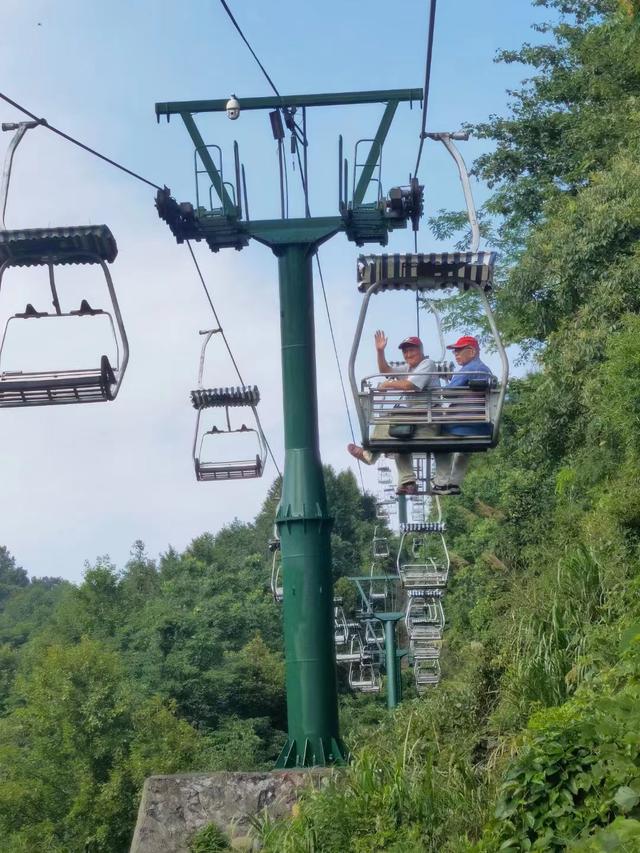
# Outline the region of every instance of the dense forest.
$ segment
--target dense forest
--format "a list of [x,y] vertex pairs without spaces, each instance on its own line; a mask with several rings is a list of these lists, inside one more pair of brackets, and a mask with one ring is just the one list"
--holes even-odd
[[[496,851],[640,851],[640,402],[640,3],[636,0],[533,0],[553,15],[543,44],[504,51],[498,61],[526,63],[530,78],[512,96],[511,111],[471,130],[494,143],[474,169],[493,191],[483,213],[486,234],[500,250],[503,266],[494,304],[504,336],[530,361],[530,373],[512,381],[499,449],[473,461],[462,498],[444,499],[454,571],[446,606],[448,623],[441,684],[389,714],[380,700],[342,695],[342,720],[355,759],[320,791],[307,795],[290,819],[256,828],[266,851],[485,853]],[[170,550],[155,562],[137,542],[127,565],[119,570],[105,558],[88,567],[79,587],[54,578],[30,580],[6,549],[0,549],[0,853],[119,853],[128,849],[141,783],[151,773],[196,769],[270,768],[284,738],[285,718],[280,613],[268,592],[269,562],[265,546],[271,534],[278,484],[274,484],[254,524],[237,524],[197,538],[182,555]],[[375,511],[372,499],[360,495],[352,475],[327,469],[336,580],[368,565]],[[449,323],[468,328],[476,321],[473,300],[451,307]],[[445,211],[431,222],[435,233],[454,235],[460,216]]]

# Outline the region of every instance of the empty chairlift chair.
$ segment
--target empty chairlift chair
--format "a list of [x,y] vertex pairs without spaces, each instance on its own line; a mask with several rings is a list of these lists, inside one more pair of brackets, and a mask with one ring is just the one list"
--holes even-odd
[[435,686],[439,683],[441,676],[441,671],[439,659],[435,658],[434,659],[414,660],[414,675],[416,687],[418,693],[423,693],[430,687]]
[[411,651],[415,659],[431,659],[439,657],[445,621],[441,599],[442,591],[429,589],[421,590],[415,589],[408,592],[409,597],[405,617],[405,623]]
[[[127,366],[129,355],[128,342],[108,265],[117,256],[117,244],[107,225],[0,231],[0,292],[5,281],[6,271],[16,267],[47,267],[54,312],[40,311],[28,303],[25,310],[7,317],[0,347],[0,408],[67,404],[112,401],[116,398]],[[99,317],[107,317],[114,343],[112,355],[97,352],[90,367],[19,371],[2,369],[8,330],[19,323],[50,323],[72,317],[80,323],[95,321]],[[63,310],[55,275],[57,268],[68,265],[97,265],[102,269],[110,301],[110,310],[92,307],[86,299],[82,299],[79,308],[72,310]],[[61,338],[69,339],[70,326],[60,323]]]
[[[266,459],[266,442],[255,410],[260,398],[257,386],[247,386],[204,389],[202,382],[206,349],[210,340],[219,329],[200,333],[205,335],[201,353],[197,389],[191,392],[192,403],[197,412],[197,416],[193,446],[193,458],[196,476],[198,481],[242,480],[261,477]],[[231,459],[224,455],[224,447],[211,458],[211,448],[233,437],[242,438],[246,451],[239,459],[236,452]],[[224,414],[222,422],[203,431],[201,423],[203,411],[212,409],[223,410]],[[248,426],[240,418],[240,426],[233,426],[230,410],[249,410],[253,425]]]
[[387,463],[381,462],[378,466],[378,483],[383,486],[392,485],[393,481],[391,469]]
[[361,637],[358,630],[352,630],[348,645],[346,643],[344,648],[336,649],[336,661],[339,663],[360,664],[365,656]]
[[334,597],[334,638],[336,649],[343,649],[347,644],[349,640],[349,630],[343,606],[343,601],[341,597]]
[[390,556],[390,552],[388,538],[387,536],[382,536],[378,534],[378,526],[374,526],[373,543],[373,555],[374,559],[384,559]]
[[371,661],[350,662],[348,681],[349,685],[353,690],[366,693],[379,693],[381,690],[381,680],[379,670]]
[[450,559],[444,536],[445,526],[444,522],[426,522],[401,524],[401,538],[397,561],[398,574],[405,589],[440,589],[446,586],[450,567]]

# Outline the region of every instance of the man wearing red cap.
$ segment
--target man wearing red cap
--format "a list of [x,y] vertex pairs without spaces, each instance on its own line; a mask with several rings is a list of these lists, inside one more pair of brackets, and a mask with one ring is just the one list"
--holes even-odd
[[[385,350],[388,340],[383,331],[378,329],[375,334],[375,342],[378,369],[381,374],[403,374],[402,378],[385,379],[378,386],[378,390],[399,391],[420,391],[432,387],[441,387],[434,362],[424,355],[422,340],[415,336],[410,336],[399,344],[407,368],[394,368],[386,360]],[[417,493],[416,478],[410,453],[394,454],[398,475],[398,494],[412,495]],[[381,454],[366,450],[354,444],[349,444],[347,448],[350,454],[366,464],[374,464]],[[375,427],[373,435],[377,438],[388,438],[388,426],[380,425]],[[433,429],[428,425],[420,428],[429,431]]]
[[[493,375],[489,367],[482,362],[479,357],[480,346],[476,338],[467,334],[446,348],[453,351],[454,357],[459,368],[445,388],[457,388],[468,387],[470,380]],[[434,494],[456,495],[461,493],[461,487],[469,462],[469,454],[461,453],[434,453],[436,465],[431,489]],[[487,434],[492,430],[489,424],[462,424],[442,427],[442,433],[461,436]]]

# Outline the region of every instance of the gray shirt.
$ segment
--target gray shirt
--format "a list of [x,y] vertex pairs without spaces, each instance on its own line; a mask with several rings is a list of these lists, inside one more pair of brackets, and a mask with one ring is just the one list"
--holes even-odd
[[416,388],[416,390],[421,391],[427,388],[440,388],[440,379],[436,372],[436,365],[429,357],[425,357],[412,371],[408,366],[394,367],[394,374],[406,374],[402,378],[408,379]]

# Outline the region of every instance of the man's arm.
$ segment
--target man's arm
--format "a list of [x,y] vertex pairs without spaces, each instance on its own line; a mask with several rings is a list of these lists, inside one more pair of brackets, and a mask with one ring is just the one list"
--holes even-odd
[[377,364],[379,373],[394,373],[393,369],[386,360],[385,350],[388,340],[383,331],[378,329],[375,334],[375,343],[377,359]]
[[408,379],[393,379],[391,380],[386,380],[382,382],[377,386],[379,390],[416,391],[421,390]]

